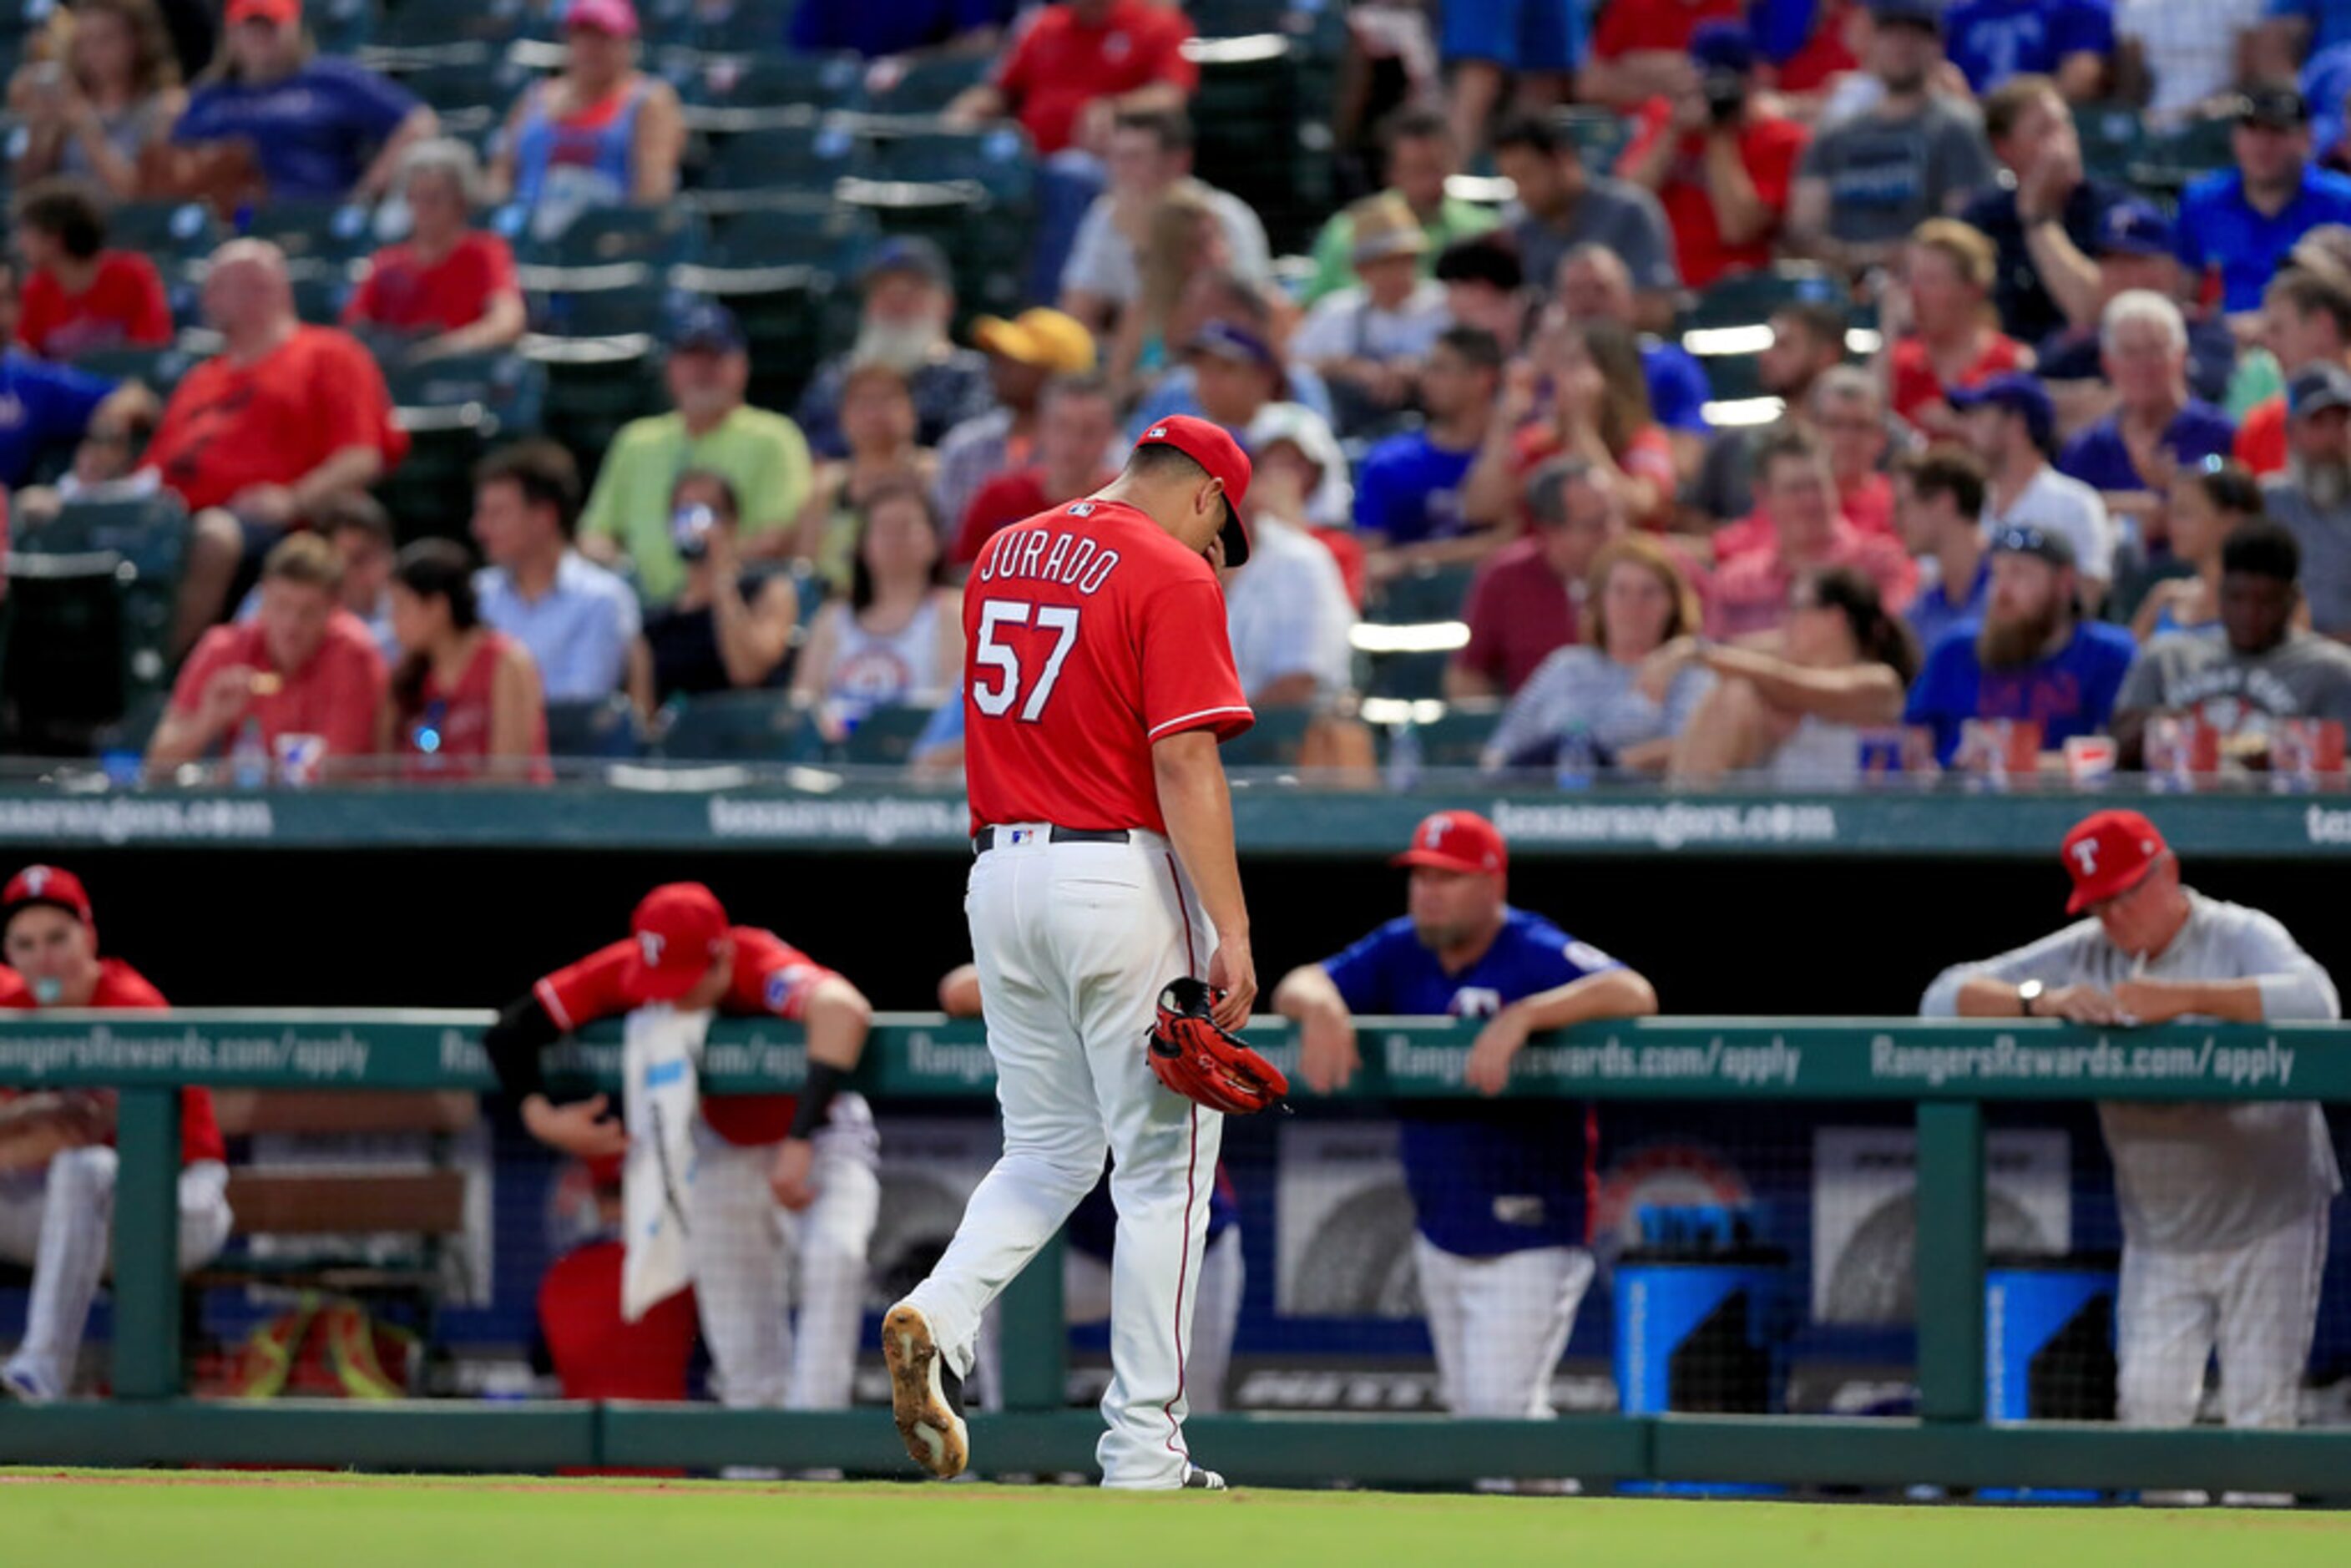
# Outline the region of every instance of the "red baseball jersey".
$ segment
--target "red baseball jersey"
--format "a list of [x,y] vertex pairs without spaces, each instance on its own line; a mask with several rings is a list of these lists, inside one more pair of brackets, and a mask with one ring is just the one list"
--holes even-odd
[[[225,1160],[225,1142],[217,1124],[212,1095],[205,1088],[190,1087],[182,1092],[181,1148],[183,1166],[204,1161]],[[162,1009],[170,1005],[156,988],[131,966],[120,959],[101,959],[100,977],[88,1006],[101,1009]],[[0,969],[0,1009],[32,1010],[37,1007],[30,987],[13,970]]]
[[[737,1016],[765,1013],[797,1021],[814,986],[832,973],[765,929],[736,926],[729,929],[735,953],[732,981],[719,1006],[720,1012]],[[624,1015],[647,1002],[631,983],[637,944],[624,938],[537,981],[533,992],[559,1028],[569,1033],[598,1019]],[[752,1146],[781,1141],[789,1133],[796,1107],[796,1095],[713,1096],[701,1102],[704,1115],[715,1132],[733,1145]]]
[[1165,829],[1150,754],[1153,742],[1203,727],[1227,740],[1254,723],[1231,656],[1224,597],[1212,568],[1135,508],[1121,502],[1087,499],[1070,503],[998,532],[984,548],[964,593],[967,775],[973,829],[995,823],[1042,822],[1081,830]]

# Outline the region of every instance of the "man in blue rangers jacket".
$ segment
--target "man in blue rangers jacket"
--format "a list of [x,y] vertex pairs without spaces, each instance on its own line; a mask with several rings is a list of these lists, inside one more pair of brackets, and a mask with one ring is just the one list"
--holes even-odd
[[[1400,1152],[1416,1216],[1416,1265],[1446,1400],[1457,1416],[1549,1417],[1551,1378],[1594,1269],[1584,1241],[1578,1113],[1564,1101],[1531,1101],[1505,1107],[1420,1104],[1401,1121]],[[1541,917],[1506,904],[1507,848],[1498,830],[1482,816],[1457,810],[1425,819],[1395,864],[1411,868],[1408,915],[1380,927],[1337,956],[1291,971],[1274,992],[1274,1010],[1300,1024],[1303,1080],[1317,1093],[1342,1089],[1360,1065],[1352,1019],[1358,1014],[1484,1018],[1465,1070],[1466,1082],[1489,1097],[1500,1092],[1529,1035],[1579,1022],[1655,1013],[1657,998],[1646,978]]]

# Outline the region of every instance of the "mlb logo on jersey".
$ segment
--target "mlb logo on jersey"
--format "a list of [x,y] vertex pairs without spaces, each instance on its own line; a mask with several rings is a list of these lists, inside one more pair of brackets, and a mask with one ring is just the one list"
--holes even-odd
[[1091,501],[1081,501],[1071,505],[1066,508],[1068,515],[1081,517],[1090,516],[1097,509],[1096,504]]
[[793,965],[769,972],[766,978],[763,989],[763,1000],[768,1009],[780,1016],[789,1014],[800,992],[817,972],[810,965]]

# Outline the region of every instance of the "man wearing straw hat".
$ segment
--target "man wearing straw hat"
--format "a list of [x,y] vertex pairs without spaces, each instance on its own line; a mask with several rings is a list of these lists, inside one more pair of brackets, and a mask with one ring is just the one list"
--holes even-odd
[[1343,432],[1361,428],[1413,402],[1420,366],[1451,320],[1444,285],[1420,277],[1418,262],[1428,247],[1427,236],[1405,201],[1393,192],[1359,201],[1347,211],[1353,225],[1353,258],[1358,284],[1325,297],[1312,308],[1292,341],[1291,354],[1321,373],[1331,387]]

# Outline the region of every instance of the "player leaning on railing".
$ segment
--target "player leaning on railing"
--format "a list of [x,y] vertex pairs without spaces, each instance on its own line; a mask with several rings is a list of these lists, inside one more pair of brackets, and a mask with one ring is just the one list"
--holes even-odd
[[[2328,1207],[2341,1183],[2325,1116],[2315,1103],[2172,1103],[2102,1102],[2099,1113],[2115,1174],[2125,1240],[2116,1310],[2118,1419],[2132,1426],[2184,1427],[2196,1417],[2210,1355],[2219,1353],[2223,1413],[2231,1427],[2291,1427],[2297,1419],[2297,1391],[2313,1337],[2328,1239]],[[2134,810],[2099,810],[2065,838],[2063,858],[2075,887],[2067,912],[2090,916],[2021,949],[1946,970],[1928,989],[1920,1009],[1928,1016],[2055,1018],[2095,1027],[2186,1021],[2280,1022],[2339,1019],[2338,993],[2327,974],[2271,915],[2205,896],[2182,884],[2179,862],[2152,822]]]

